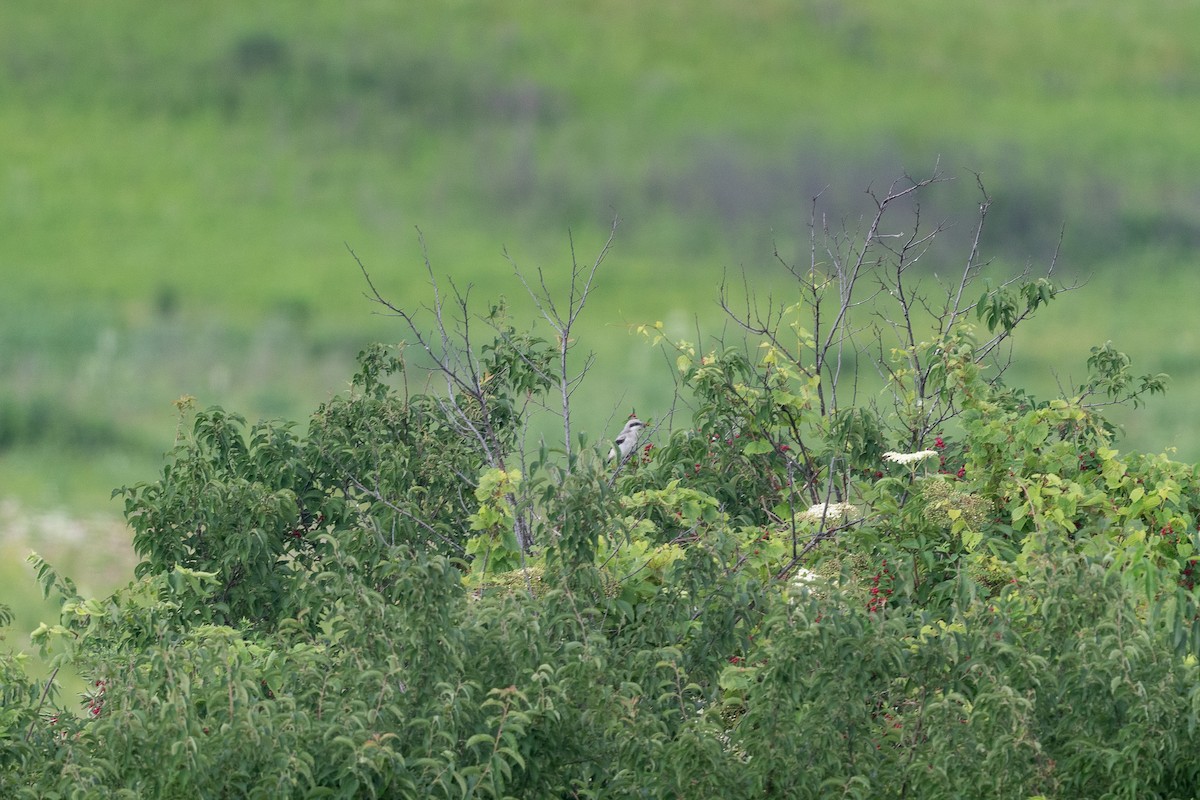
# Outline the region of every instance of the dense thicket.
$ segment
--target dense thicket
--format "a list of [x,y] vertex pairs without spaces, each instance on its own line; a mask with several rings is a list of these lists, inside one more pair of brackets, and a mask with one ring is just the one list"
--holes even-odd
[[[877,197],[878,215],[859,239],[814,229],[814,262],[795,266],[796,297],[724,302],[747,342],[670,342],[655,325],[641,331],[671,355],[680,392],[676,409],[649,416],[649,433],[623,463],[610,462],[571,427],[570,328],[598,267],[572,269],[578,291],[561,307],[539,294],[553,338],[516,331],[499,306],[476,318],[463,297],[437,298],[426,321],[396,306],[411,345],[365,351],[349,392],[316,410],[303,433],[290,423],[247,423],[217,408],[196,413],[158,481],[121,489],[141,560],[133,581],[107,598],[87,598],[40,561],[42,583],[63,598],[62,619],[37,631],[92,684],[82,706],[28,680],[15,657],[1,656],[0,787],[10,797],[999,797],[1194,797],[1199,791],[1200,637],[1194,575],[1200,490],[1194,468],[1162,457],[1119,453],[1102,407],[1162,390],[1162,376],[1133,377],[1128,360],[1108,344],[1094,349],[1085,382],[1045,401],[1003,384],[1001,355],[1012,332],[1059,293],[1049,275],[978,285],[983,268],[973,250],[959,282],[927,291],[910,272],[933,239],[908,201],[928,183],[912,182]],[[554,402],[564,441],[527,450],[522,432],[532,408]],[[878,236],[880,220],[899,211],[911,215],[908,240]],[[870,368],[883,375],[882,393],[864,388]]]

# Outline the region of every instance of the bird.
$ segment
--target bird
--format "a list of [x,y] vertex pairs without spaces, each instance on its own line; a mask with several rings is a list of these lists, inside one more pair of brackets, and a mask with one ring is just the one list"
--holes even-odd
[[615,439],[615,446],[610,450],[607,459],[612,460],[619,456],[622,462],[627,459],[636,446],[640,435],[645,426],[636,416],[631,416]]

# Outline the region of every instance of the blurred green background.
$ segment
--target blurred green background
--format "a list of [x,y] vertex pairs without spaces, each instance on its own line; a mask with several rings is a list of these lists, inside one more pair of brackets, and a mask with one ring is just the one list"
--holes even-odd
[[1140,371],[1171,373],[1171,391],[1135,414],[1123,414],[1124,446],[1200,458],[1191,397],[1200,387],[1193,308],[1200,295],[1200,4],[1188,2],[888,0],[489,2],[202,2],[7,0],[0,7],[0,535],[5,601],[30,618],[37,610],[21,559],[34,546],[96,589],[126,577],[130,553],[111,488],[153,477],[176,434],[175,399],[185,394],[247,415],[303,418],[344,385],[365,342],[405,338],[397,321],[375,315],[347,244],[365,261],[385,295],[408,307],[430,299],[418,228],[433,266],[486,301],[508,296],[519,323],[533,315],[508,258],[562,286],[574,248],[581,262],[594,259],[618,215],[618,234],[578,333],[578,347],[598,356],[574,420],[595,439],[633,408],[646,417],[664,413],[673,387],[660,358],[628,331],[629,324],[662,320],[676,337],[721,330],[716,291],[724,273],[744,270],[758,291],[787,299],[790,289],[773,256],[805,261],[811,198],[820,191],[828,218],[853,230],[870,207],[864,189],[940,167],[953,180],[931,193],[925,219],[953,221],[928,269],[962,267],[974,221],[977,171],[995,199],[982,249],[1001,272],[1049,263],[1062,230],[1061,275],[1087,284],[1058,301],[1019,338],[1013,379],[1041,393],[1078,382],[1090,347],[1111,338]]

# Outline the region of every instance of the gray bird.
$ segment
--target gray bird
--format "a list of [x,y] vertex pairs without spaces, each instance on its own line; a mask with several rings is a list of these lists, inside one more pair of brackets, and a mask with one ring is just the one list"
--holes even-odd
[[636,446],[640,435],[645,426],[636,416],[631,416],[615,440],[615,445],[610,451],[607,458],[611,460],[619,455],[622,462],[627,459]]

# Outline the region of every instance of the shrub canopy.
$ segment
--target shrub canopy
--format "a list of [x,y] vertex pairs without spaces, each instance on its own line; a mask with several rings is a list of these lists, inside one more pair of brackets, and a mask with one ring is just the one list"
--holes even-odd
[[[0,656],[0,784],[6,797],[924,797],[1192,797],[1200,793],[1195,566],[1200,492],[1195,469],[1162,456],[1119,453],[1103,408],[1162,390],[1162,376],[1137,377],[1111,344],[1095,348],[1085,383],[1044,401],[1004,384],[996,362],[1014,330],[1061,290],[1046,276],[982,287],[975,252],[960,282],[934,298],[908,272],[929,242],[916,223],[906,244],[876,235],[879,222],[927,183],[893,185],[863,239],[823,238],[829,259],[796,268],[796,302],[745,303],[746,342],[669,341],[657,325],[639,331],[670,355],[681,398],[671,413],[648,414],[645,442],[621,464],[572,429],[569,329],[587,291],[564,307],[542,306],[555,338],[513,328],[502,305],[475,319],[461,296],[458,328],[436,303],[431,335],[416,316],[394,306],[414,336],[409,348],[374,347],[363,353],[349,392],[319,407],[307,424],[246,421],[217,407],[195,413],[157,481],[119,489],[141,560],[130,583],[106,598],[85,598],[47,563],[35,558],[44,587],[62,599],[62,617],[34,635],[90,680],[82,705],[28,679],[18,656]],[[523,431],[536,403],[561,403],[564,441],[532,449]],[[444,393],[408,390],[413,370],[443,377]],[[868,368],[883,376],[881,394],[864,391]],[[467,319],[490,331],[478,348]],[[594,271],[573,271],[585,289]]]

